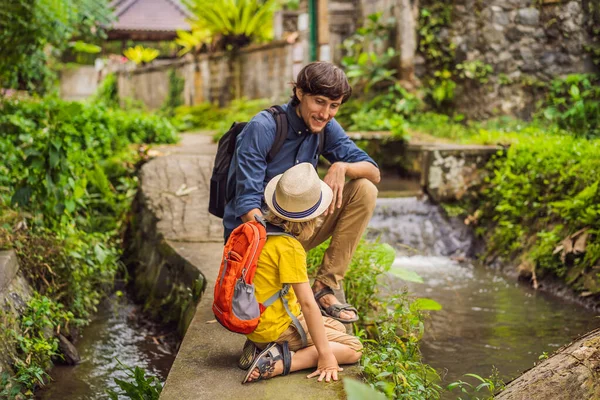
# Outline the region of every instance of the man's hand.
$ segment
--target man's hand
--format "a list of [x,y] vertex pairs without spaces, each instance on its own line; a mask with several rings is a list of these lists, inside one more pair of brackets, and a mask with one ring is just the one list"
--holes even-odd
[[342,204],[343,191],[345,183],[346,175],[348,164],[343,162],[337,162],[332,164],[323,180],[333,191],[333,196],[331,204],[327,211],[326,210],[324,214],[325,216],[335,211],[335,208],[340,208]]
[[338,363],[335,357],[330,350],[327,354],[319,354],[317,370],[307,376],[308,379],[317,376],[320,383],[324,378],[326,382],[330,382],[331,380],[338,381],[338,372],[343,371],[343,368],[339,367]]

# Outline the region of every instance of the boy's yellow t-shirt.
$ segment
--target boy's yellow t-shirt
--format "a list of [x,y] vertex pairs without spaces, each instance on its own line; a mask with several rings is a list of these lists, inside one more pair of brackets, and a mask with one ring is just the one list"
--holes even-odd
[[[258,259],[257,268],[254,280],[256,298],[262,304],[286,284],[309,282],[307,271],[306,253],[299,241],[291,237],[283,236],[269,236]],[[280,299],[265,309],[254,332],[245,336],[253,342],[265,343],[275,341],[288,327],[292,321],[285,310],[282,300]],[[298,316],[302,312],[292,287],[286,296],[290,310],[294,315]]]

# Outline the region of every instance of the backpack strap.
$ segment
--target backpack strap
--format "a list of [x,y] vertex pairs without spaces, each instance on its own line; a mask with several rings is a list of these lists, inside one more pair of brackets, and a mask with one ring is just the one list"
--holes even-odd
[[287,137],[288,127],[288,123],[287,116],[285,112],[281,106],[276,105],[265,110],[270,113],[273,117],[275,121],[276,125],[276,135],[274,143],[266,158],[267,163],[271,162],[280,150],[284,143]]
[[323,131],[319,133],[319,144],[318,148],[317,157],[318,157],[323,154],[324,148],[325,148],[326,134],[326,129],[323,129]]
[[[262,303],[265,308],[271,305],[280,298],[281,298],[284,308],[291,319],[301,337],[302,341],[303,347],[307,347],[307,336],[305,331],[296,316],[290,311],[287,299],[285,296],[289,291],[291,287],[289,284],[284,284],[281,290],[280,290],[275,293],[264,302]],[[267,240],[269,236],[288,236],[294,238],[296,237],[291,234],[286,232],[280,227],[266,222]],[[263,222],[265,220],[261,218]]]
[[290,311],[287,299],[285,296],[289,291],[291,287],[289,284],[284,284],[281,290],[272,295],[269,299],[262,303],[265,307],[272,305],[277,299],[281,298],[284,308],[288,315],[292,320],[293,323],[301,337],[303,347],[307,347],[307,337],[306,333],[304,329],[300,323],[297,317]]

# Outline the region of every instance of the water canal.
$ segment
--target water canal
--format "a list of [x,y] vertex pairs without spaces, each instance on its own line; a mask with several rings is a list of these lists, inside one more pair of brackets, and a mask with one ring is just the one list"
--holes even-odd
[[[443,378],[442,386],[461,378],[466,372],[488,377],[495,366],[506,382],[532,366],[544,352],[551,353],[578,335],[600,326],[600,321],[595,313],[571,302],[533,290],[496,270],[474,262],[472,257],[476,250],[471,233],[459,220],[448,220],[439,207],[429,204],[426,198],[409,197],[401,198],[380,198],[369,228],[371,238],[378,236],[397,250],[395,265],[417,272],[424,280],[423,284],[407,283],[391,276],[386,278],[392,291],[399,291],[406,287],[416,297],[429,297],[439,302],[444,309],[431,313],[426,322],[426,331],[421,347],[425,361],[434,367]],[[175,357],[174,340],[168,339],[169,331],[143,318],[138,307],[126,296],[113,296],[102,304],[90,325],[85,328],[76,344],[83,361],[75,367],[57,366],[51,372],[54,382],[36,396],[39,400],[62,399],[106,399],[106,388],[117,389],[113,378],[125,378],[125,372],[120,369],[117,360],[128,366],[138,366],[164,382]],[[415,187],[409,182],[400,187],[392,185],[394,192],[385,190],[382,197],[408,191],[413,194]]]
[[175,327],[163,327],[151,321],[142,314],[139,307],[127,295],[119,296],[114,295],[99,304],[99,310],[88,326],[83,329],[80,336],[75,344],[81,356],[81,363],[75,366],[55,366],[50,373],[53,380],[47,387],[36,393],[36,400],[76,400],[109,399],[105,389],[119,390],[113,378],[130,380],[118,361],[129,367],[140,367],[149,375],[156,376],[161,382],[165,381],[176,354],[176,347]]
[[387,278],[393,292],[406,287],[416,297],[429,297],[439,302],[444,309],[432,313],[426,322],[425,334],[421,348],[425,361],[434,367],[444,379],[442,387],[460,378],[466,373],[474,373],[487,378],[495,365],[503,381],[507,381],[532,366],[544,352],[551,353],[577,336],[600,326],[600,321],[595,313],[576,304],[545,293],[536,291],[493,269],[476,263],[468,257],[474,252],[472,236],[460,221],[448,221],[439,208],[415,197],[403,198],[380,198],[370,226],[372,236],[381,235],[381,240],[395,247],[397,251],[395,265],[418,273],[424,280],[424,284],[408,283],[392,277]]

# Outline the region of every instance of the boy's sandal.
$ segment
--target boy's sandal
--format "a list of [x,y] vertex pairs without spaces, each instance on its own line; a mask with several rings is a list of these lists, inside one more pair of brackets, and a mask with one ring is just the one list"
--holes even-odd
[[[343,323],[352,323],[358,321],[358,313],[357,309],[349,304],[345,303],[332,304],[332,305],[326,307],[322,305],[319,301],[322,297],[329,294],[334,295],[333,289],[326,287],[319,291],[314,294],[315,299],[320,309],[323,316],[329,317]],[[351,319],[344,319],[339,317],[343,311],[350,311],[355,313],[356,317]]]
[[288,342],[283,342],[280,344],[273,342],[268,344],[266,348],[258,355],[250,367],[242,383],[242,384],[247,383],[250,376],[256,367],[259,373],[259,377],[252,382],[269,378],[273,372],[277,361],[282,360],[283,362],[283,375],[287,375],[290,373],[291,363],[291,354],[289,350]]
[[247,339],[244,345],[241,356],[238,362],[238,367],[243,370],[247,370],[253,362],[260,351],[253,342]]

